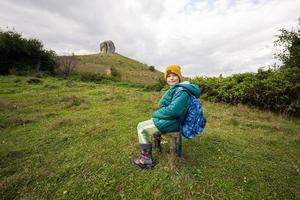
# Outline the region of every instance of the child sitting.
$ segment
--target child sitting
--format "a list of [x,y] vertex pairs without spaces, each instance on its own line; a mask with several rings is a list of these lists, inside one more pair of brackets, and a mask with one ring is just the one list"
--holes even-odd
[[[182,79],[181,69],[179,65],[173,64],[166,67],[164,71],[165,78],[167,83],[170,87],[168,91],[164,94],[160,101],[159,105],[159,109],[153,112],[151,119],[146,121],[140,122],[137,127],[138,137],[141,151],[141,155],[139,159],[134,159],[134,164],[135,164],[142,168],[148,168],[153,166],[152,151],[152,144],[149,139],[149,135],[154,135],[155,145],[160,152],[160,135],[168,132],[172,132],[179,131],[180,125],[183,120],[191,102],[188,92],[193,95],[198,99],[200,95],[200,90],[198,86],[190,83],[186,81],[181,83]],[[174,95],[176,87],[183,87],[186,89],[179,92]]]

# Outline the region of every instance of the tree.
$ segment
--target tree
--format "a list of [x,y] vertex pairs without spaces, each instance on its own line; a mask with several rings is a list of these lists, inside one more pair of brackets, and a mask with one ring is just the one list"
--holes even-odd
[[283,63],[283,68],[288,68],[295,67],[300,68],[300,18],[299,19],[299,26],[295,28],[297,29],[295,30],[293,29],[290,31],[284,29],[280,29],[281,34],[276,36],[278,39],[274,42],[275,46],[279,46],[283,48],[282,52],[274,55]]
[[73,53],[72,56],[63,56],[59,57],[59,68],[57,69],[57,73],[61,75],[65,78],[69,77],[74,71],[78,65],[78,62],[75,55]]
[[56,66],[56,55],[54,51],[43,50],[43,45],[41,41],[37,39],[27,39],[22,37],[20,33],[18,33],[13,30],[3,31],[0,28],[0,74],[4,75],[8,74],[12,71],[18,72],[47,71],[53,73]]

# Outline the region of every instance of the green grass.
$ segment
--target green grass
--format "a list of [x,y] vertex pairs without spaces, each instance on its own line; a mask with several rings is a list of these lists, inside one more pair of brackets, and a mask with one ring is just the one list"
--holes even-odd
[[162,155],[153,154],[157,164],[153,170],[139,170],[131,161],[139,155],[136,127],[137,123],[150,118],[152,111],[156,108],[162,92],[146,92],[142,89],[116,83],[104,84],[87,83],[74,81],[70,82],[50,77],[41,79],[41,83],[27,82],[30,77],[0,76],[0,131],[0,157],[0,195],[1,199],[300,199],[300,156],[300,120],[257,110],[242,106],[232,106],[202,101],[208,121],[204,134],[191,141],[183,140],[183,158],[172,170],[168,162],[168,144],[164,144]]
[[99,73],[106,76],[108,69],[113,68],[117,70],[117,72],[121,74],[121,81],[125,81],[137,84],[145,84],[149,85],[157,83],[159,78],[163,76],[163,73],[157,70],[153,71],[149,70],[149,66],[140,62],[126,57],[116,53],[114,54],[97,54],[77,56],[79,61],[79,65],[76,72],[82,72]]

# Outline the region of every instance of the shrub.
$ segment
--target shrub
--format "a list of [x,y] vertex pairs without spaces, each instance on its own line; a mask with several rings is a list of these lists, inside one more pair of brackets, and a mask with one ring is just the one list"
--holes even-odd
[[200,86],[207,100],[215,102],[225,102],[231,104],[235,104],[242,103],[277,112],[298,116],[300,115],[300,73],[300,68],[283,68],[279,70],[274,70],[270,69],[266,70],[259,69],[257,73],[250,73],[236,74],[225,78],[221,78],[211,77],[213,78],[197,77],[191,81]]
[[80,76],[80,80],[88,82],[92,82],[99,83],[105,79],[105,77],[104,76],[100,74],[90,73],[81,73]]
[[114,81],[112,82],[119,82],[120,80],[118,78],[114,77],[110,77],[105,75],[93,73],[86,72],[78,74],[75,76],[73,77],[78,77],[79,75],[79,79],[82,81],[89,82],[99,83],[108,82]]
[[52,74],[57,65],[55,60],[56,56],[54,51],[44,50],[42,42],[37,39],[28,39],[22,38],[21,34],[14,31],[4,31],[0,30],[0,74],[5,75],[12,73],[18,73],[42,71],[48,71]]
[[166,83],[165,79],[161,78],[159,78],[156,84],[152,85],[149,85],[145,86],[145,91],[160,91],[165,87]]
[[155,71],[155,68],[152,64],[150,67],[149,65],[149,70],[153,72]]

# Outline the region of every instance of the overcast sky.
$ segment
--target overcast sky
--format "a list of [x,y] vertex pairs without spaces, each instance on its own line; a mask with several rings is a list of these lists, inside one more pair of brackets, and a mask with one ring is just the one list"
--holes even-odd
[[227,75],[244,72],[255,72],[259,67],[271,65],[276,61],[273,55],[275,51],[273,41],[281,28],[290,29],[297,26],[300,15],[300,0],[294,0],[159,0],[92,0],[86,1],[71,0],[0,0],[0,28],[7,31],[6,27],[13,28],[27,38],[31,37],[40,39],[46,48],[54,50],[59,54],[64,54],[70,52],[77,54],[87,54],[99,52],[99,43],[106,40],[112,40],[116,47],[116,52],[149,65],[153,65],[161,71],[167,64],[176,63],[182,66],[184,75],[189,76],[201,75],[210,76]]

